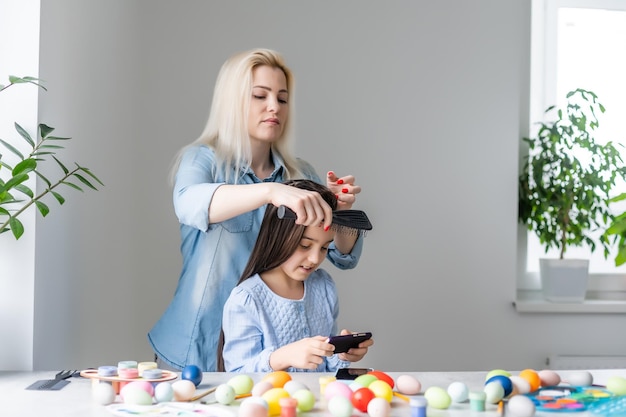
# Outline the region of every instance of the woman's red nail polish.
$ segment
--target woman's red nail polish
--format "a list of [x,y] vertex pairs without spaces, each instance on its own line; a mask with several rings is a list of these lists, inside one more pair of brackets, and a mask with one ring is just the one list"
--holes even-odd
[[330,228],[330,226],[326,226],[324,229],[324,231],[328,231]]
[[336,199],[339,199],[339,195],[337,194],[335,195]]
[[328,171],[327,176],[330,176],[334,174],[333,171]]
[[348,188],[343,188],[342,191],[344,193],[348,193],[349,189],[348,191]]
[[342,184],[345,182],[341,179],[339,179],[338,181],[337,179],[337,184]]

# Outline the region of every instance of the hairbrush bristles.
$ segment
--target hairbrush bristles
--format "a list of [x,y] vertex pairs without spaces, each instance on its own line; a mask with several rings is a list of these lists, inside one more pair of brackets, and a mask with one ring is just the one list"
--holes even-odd
[[[372,226],[365,212],[358,210],[337,210],[333,212],[333,218],[331,227],[335,232],[344,234],[359,235],[366,236],[367,231],[372,229]],[[296,215],[292,210],[285,206],[278,207],[277,214],[279,218],[288,218],[295,219]]]

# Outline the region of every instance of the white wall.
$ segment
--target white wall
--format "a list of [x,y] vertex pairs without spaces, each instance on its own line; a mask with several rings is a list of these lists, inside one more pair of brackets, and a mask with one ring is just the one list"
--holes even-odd
[[340,327],[374,332],[376,344],[362,364],[386,370],[467,370],[541,368],[549,354],[621,354],[626,348],[622,315],[520,315],[513,309],[517,264],[517,183],[519,140],[527,124],[529,73],[530,2],[523,0],[427,1],[259,2],[133,0],[50,0],[42,3],[41,77],[48,81],[49,92],[41,96],[40,117],[74,139],[65,156],[93,169],[106,184],[102,191],[69,194],[67,204],[37,225],[34,349],[34,369],[85,368],[129,359],[150,360],[152,355],[145,336],[172,297],[180,269],[178,228],[166,179],[173,153],[199,135],[207,118],[213,83],[222,62],[234,52],[259,46],[281,50],[297,77],[298,154],[311,161],[321,175],[331,168],[341,174],[354,173],[363,189],[357,206],[367,211],[374,225],[358,269],[333,272],[339,287],[342,306]]

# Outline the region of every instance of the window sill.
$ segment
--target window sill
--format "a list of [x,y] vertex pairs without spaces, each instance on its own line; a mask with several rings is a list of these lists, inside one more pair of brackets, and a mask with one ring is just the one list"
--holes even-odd
[[626,292],[588,291],[586,299],[580,303],[569,303],[551,302],[544,299],[540,290],[518,290],[516,298],[513,305],[518,313],[561,313],[626,314]]

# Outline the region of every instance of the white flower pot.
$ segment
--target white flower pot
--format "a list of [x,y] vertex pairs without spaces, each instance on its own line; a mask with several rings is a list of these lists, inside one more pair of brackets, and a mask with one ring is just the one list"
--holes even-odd
[[539,260],[540,264],[540,276],[543,295],[546,300],[553,302],[583,302],[585,298],[588,284],[589,270],[589,260],[583,259],[548,259],[544,258]]

